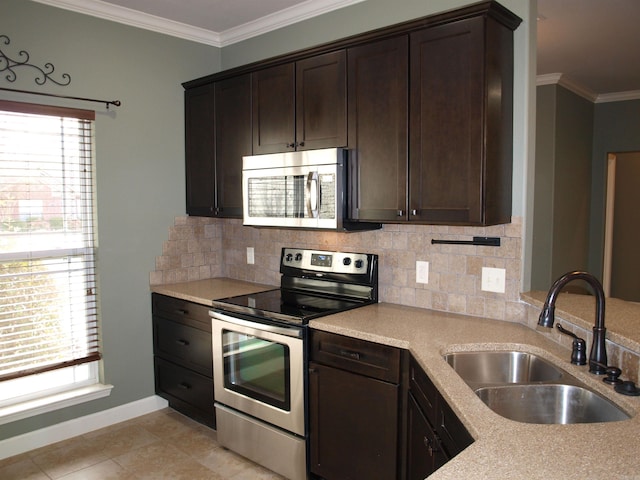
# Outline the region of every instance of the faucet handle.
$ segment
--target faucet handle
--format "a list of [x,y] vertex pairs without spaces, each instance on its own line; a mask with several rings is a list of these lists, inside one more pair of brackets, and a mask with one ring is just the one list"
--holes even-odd
[[559,324],[557,324],[557,327],[560,332],[569,336],[573,337],[573,347],[571,357],[571,363],[577,365],[587,365],[586,352],[586,341],[563,327]]

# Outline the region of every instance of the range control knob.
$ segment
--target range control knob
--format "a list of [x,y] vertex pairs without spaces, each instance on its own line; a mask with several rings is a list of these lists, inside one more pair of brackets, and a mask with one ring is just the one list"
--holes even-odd
[[356,260],[355,262],[355,266],[358,270],[359,269],[363,267],[363,261],[361,260]]
[[351,264],[351,258],[349,257],[345,257],[343,260],[343,265],[347,266]]
[[302,253],[299,252],[295,254],[295,260],[298,262],[302,260]]
[[294,256],[290,253],[287,253],[285,257],[285,261],[290,262],[292,261],[293,257]]

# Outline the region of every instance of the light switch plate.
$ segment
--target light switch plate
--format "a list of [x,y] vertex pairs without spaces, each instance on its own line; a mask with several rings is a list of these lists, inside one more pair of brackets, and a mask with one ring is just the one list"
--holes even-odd
[[482,282],[481,289],[484,291],[499,293],[505,293],[506,274],[506,270],[502,268],[482,267]]
[[247,247],[247,264],[254,264],[255,262],[254,251],[254,247]]
[[426,284],[428,283],[429,271],[429,262],[425,261],[416,261],[416,282]]

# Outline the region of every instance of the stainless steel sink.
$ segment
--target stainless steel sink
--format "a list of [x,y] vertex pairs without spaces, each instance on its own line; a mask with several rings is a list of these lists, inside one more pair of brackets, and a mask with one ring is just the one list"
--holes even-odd
[[623,421],[631,417],[605,398],[583,387],[572,385],[555,384],[553,385],[514,385],[503,387],[490,387],[477,389],[476,393],[483,402],[495,412],[502,416],[519,422],[539,424],[566,424]]
[[533,353],[513,351],[473,351],[446,354],[444,358],[486,405],[501,416],[520,422],[539,424],[565,424],[622,421],[632,417],[604,397],[587,388],[585,384],[559,367]]
[[563,375],[563,371],[540,357],[530,353],[514,351],[483,351],[479,352],[456,352],[445,355],[445,359],[462,378],[465,382],[473,388],[486,385],[497,385],[555,381],[561,379]]

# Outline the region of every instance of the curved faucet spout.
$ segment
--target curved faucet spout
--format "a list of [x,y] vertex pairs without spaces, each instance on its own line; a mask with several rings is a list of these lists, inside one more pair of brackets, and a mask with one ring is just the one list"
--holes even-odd
[[588,272],[574,271],[565,274],[556,280],[549,291],[538,321],[538,325],[549,328],[553,328],[555,311],[555,303],[560,292],[565,285],[574,280],[582,280],[586,282],[591,286],[596,298],[595,324],[593,328],[593,342],[589,361],[591,373],[602,374],[606,374],[606,369],[602,365],[607,365],[607,357],[605,343],[605,297],[603,287],[597,278]]

